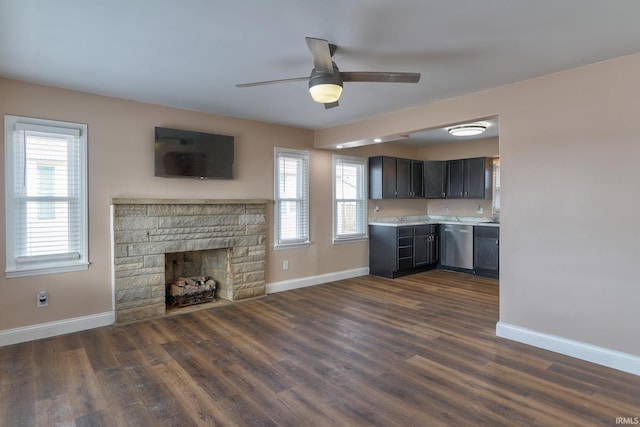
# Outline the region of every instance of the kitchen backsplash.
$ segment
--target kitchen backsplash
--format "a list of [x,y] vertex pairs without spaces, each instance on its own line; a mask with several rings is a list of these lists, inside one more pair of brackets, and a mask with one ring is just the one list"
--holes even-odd
[[[369,200],[368,207],[368,217],[373,218],[396,217],[405,217],[426,215],[433,216],[449,216],[483,218],[493,218],[492,213],[492,204],[491,200],[474,199],[474,200],[430,199],[426,200],[410,199],[408,200]],[[480,207],[482,212],[480,214],[478,207]],[[376,213],[376,206],[378,209]]]

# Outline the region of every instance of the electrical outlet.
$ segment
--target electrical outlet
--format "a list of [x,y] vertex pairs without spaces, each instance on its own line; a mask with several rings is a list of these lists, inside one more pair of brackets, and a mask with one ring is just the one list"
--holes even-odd
[[36,307],[39,308],[43,307],[47,307],[49,302],[49,296],[48,292],[44,291],[37,293],[36,303]]
[[286,260],[284,261],[283,262],[283,270],[288,270],[289,268],[289,262],[290,261]]
[[375,213],[379,213],[380,209],[379,206],[375,206],[374,211]]
[[445,207],[444,210],[445,213],[449,213],[449,207]]
[[479,206],[477,208],[477,214],[483,214],[484,210],[483,207]]

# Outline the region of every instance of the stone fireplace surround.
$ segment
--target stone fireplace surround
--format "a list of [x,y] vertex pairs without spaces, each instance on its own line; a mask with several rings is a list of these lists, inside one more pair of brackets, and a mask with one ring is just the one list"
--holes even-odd
[[135,199],[113,198],[111,202],[113,257],[113,284],[116,324],[162,316],[166,313],[165,298],[165,254],[182,252],[227,249],[228,257],[228,276],[220,283],[217,297],[233,301],[265,295],[266,267],[266,210],[269,200],[199,200],[177,199]]

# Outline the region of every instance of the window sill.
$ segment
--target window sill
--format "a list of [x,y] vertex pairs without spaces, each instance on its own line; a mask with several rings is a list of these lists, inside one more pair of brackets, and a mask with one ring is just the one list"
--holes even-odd
[[361,242],[365,242],[369,240],[368,236],[360,236],[362,237],[344,238],[337,238],[339,239],[334,238],[332,243],[335,245],[335,244],[356,243]]
[[31,268],[6,270],[5,273],[6,278],[15,278],[39,275],[43,275],[79,271],[88,270],[89,264],[90,263],[85,262],[81,263],[77,263],[70,265],[44,266],[38,267],[33,265]]
[[283,244],[276,245],[274,246],[274,250],[281,250],[292,249],[305,248],[310,247],[311,242],[303,242],[299,243]]

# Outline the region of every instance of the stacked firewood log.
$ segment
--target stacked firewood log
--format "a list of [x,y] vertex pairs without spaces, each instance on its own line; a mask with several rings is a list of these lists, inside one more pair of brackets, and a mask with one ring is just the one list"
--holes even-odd
[[216,284],[214,280],[206,276],[196,276],[194,277],[180,277],[169,286],[167,298],[167,306],[171,307],[176,306],[186,306],[215,300],[215,296]]

